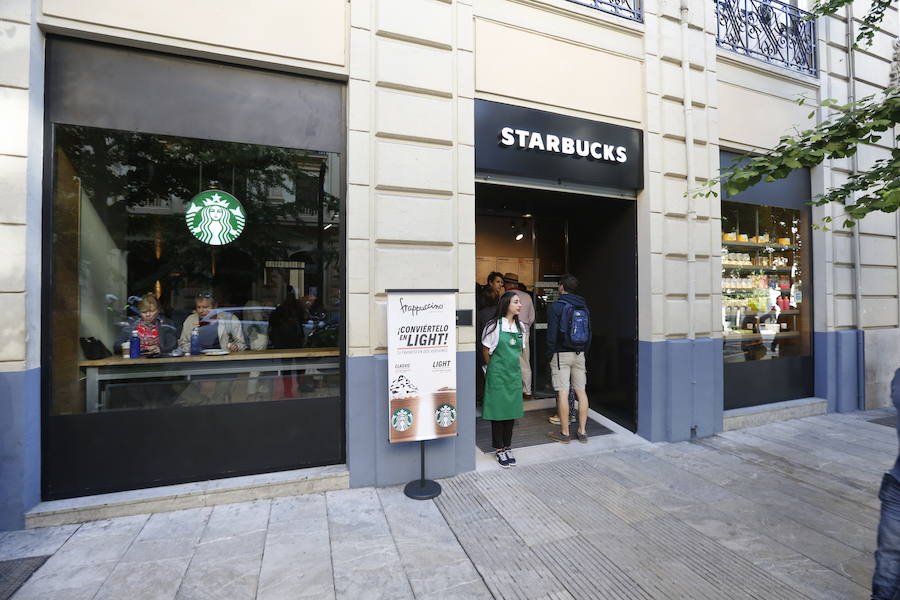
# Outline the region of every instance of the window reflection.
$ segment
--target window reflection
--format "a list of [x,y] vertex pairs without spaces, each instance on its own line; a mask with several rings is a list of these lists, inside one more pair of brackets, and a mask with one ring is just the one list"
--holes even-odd
[[[340,328],[341,298],[340,170],[339,154],[63,125],[54,126],[53,283],[53,410],[56,414],[211,403],[238,402],[337,394],[339,380],[336,359]],[[194,233],[186,220],[192,197],[209,190],[216,195],[199,210]],[[239,202],[240,210],[226,201],[231,195]]]

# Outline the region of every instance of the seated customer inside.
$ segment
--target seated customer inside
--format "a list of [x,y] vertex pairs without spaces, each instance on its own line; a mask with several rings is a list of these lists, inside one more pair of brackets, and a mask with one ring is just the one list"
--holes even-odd
[[140,355],[145,356],[151,356],[170,352],[176,348],[177,332],[175,326],[171,320],[160,314],[160,307],[158,299],[151,293],[146,293],[137,301],[136,308],[138,315],[127,318],[123,324],[115,344],[117,349],[124,343],[128,343],[131,338],[136,336],[140,341]]
[[191,343],[192,336],[196,333],[199,338],[199,351],[220,349],[235,352],[245,350],[246,346],[240,320],[229,312],[216,310],[217,305],[214,296],[207,292],[198,293],[195,299],[195,311],[186,317],[178,344],[181,351],[187,353],[192,352]]

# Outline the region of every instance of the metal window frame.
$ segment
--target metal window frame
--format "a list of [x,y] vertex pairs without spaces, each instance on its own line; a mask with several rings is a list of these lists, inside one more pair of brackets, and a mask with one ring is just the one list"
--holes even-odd
[[810,13],[778,0],[715,0],[717,20],[716,42],[719,47],[763,62],[813,77],[818,77],[817,40],[817,23]]
[[591,8],[610,14],[638,22],[643,22],[643,8],[641,0],[567,0],[586,7]]

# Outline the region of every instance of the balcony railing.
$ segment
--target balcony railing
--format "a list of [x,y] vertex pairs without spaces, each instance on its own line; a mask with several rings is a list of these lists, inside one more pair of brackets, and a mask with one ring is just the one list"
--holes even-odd
[[717,44],[721,47],[759,60],[817,77],[816,42],[816,21],[807,19],[810,15],[801,9],[776,0],[716,0],[717,16]]
[[641,0],[569,0],[569,1],[638,22],[643,22]]

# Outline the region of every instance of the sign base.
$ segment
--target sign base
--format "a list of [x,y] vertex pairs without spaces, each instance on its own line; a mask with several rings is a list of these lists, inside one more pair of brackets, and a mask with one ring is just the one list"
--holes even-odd
[[410,481],[404,488],[404,492],[407,497],[418,500],[425,500],[432,499],[441,494],[442,488],[436,481],[425,479]]

